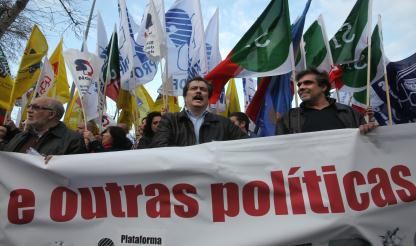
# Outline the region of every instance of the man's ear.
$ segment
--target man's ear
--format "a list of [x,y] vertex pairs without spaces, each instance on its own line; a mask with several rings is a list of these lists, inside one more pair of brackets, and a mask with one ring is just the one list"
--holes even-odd
[[57,113],[55,111],[51,110],[50,111],[50,116],[49,114],[48,119],[52,120],[53,119],[55,118]]

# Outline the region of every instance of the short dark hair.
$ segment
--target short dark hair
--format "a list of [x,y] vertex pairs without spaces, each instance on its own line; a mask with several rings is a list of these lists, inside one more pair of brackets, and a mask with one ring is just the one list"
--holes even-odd
[[232,112],[229,116],[229,118],[234,116],[235,117],[236,117],[239,122],[245,122],[245,128],[247,131],[247,132],[249,131],[249,127],[250,121],[248,117],[245,113],[241,112]]
[[319,86],[322,87],[326,86],[327,88],[325,92],[325,96],[328,97],[330,96],[331,85],[329,81],[329,76],[327,72],[323,71],[319,71],[318,69],[314,68],[309,68],[309,69],[299,72],[296,76],[296,81],[298,81],[303,77],[310,74],[314,75],[316,80],[317,81]]
[[189,84],[194,81],[201,81],[205,83],[207,85],[208,89],[208,98],[210,98],[212,94],[212,86],[210,82],[201,77],[196,77],[189,79],[185,84],[185,86],[183,88],[183,97],[186,97],[187,92],[189,88]]
[[161,112],[155,111],[154,112],[150,112],[146,117],[146,122],[145,126],[143,130],[143,135],[149,137],[153,137],[154,133],[152,130],[152,124],[153,118],[158,117],[156,116],[162,117]]

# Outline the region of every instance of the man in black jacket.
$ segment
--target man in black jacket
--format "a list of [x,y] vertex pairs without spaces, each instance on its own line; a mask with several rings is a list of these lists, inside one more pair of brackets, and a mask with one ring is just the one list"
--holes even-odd
[[243,132],[228,119],[224,117],[207,112],[209,98],[212,92],[212,85],[201,77],[199,77],[188,80],[183,89],[183,94],[185,101],[185,109],[177,113],[167,113],[163,115],[158,127],[158,130],[155,134],[151,146],[154,147],[177,146],[186,146],[204,143],[214,141],[218,141],[233,140],[247,137],[247,135]]
[[315,69],[310,69],[300,72],[296,77],[299,97],[301,98],[302,102],[299,108],[292,109],[281,118],[277,120],[277,134],[284,134],[319,131],[326,130],[348,128],[359,128],[361,133],[365,134],[376,127],[375,123],[371,121],[367,123],[362,115],[349,106],[337,103],[333,99],[329,98],[330,86],[328,75],[326,72],[321,72]]
[[81,135],[67,128],[60,120],[64,113],[64,109],[61,103],[55,99],[44,97],[33,99],[33,102],[28,105],[26,125],[28,129],[18,134],[12,139],[10,141],[4,149],[4,151],[27,153],[32,149],[45,156],[54,155],[60,155],[85,153],[86,149],[84,141]]

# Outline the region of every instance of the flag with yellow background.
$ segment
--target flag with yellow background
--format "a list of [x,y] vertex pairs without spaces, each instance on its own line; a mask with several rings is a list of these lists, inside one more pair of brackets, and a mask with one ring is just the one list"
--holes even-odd
[[11,104],[9,108],[10,110],[15,99],[23,95],[27,91],[36,83],[40,73],[41,61],[47,52],[48,48],[47,42],[43,34],[38,27],[34,25],[30,36],[23,54],[12,91],[11,95]]
[[67,76],[63,54],[63,39],[61,39],[52,55],[50,57],[49,61],[51,64],[55,75],[55,79],[52,89],[51,87],[48,93],[48,96],[54,98],[58,100],[63,104],[68,103],[70,99],[69,84],[67,78]]

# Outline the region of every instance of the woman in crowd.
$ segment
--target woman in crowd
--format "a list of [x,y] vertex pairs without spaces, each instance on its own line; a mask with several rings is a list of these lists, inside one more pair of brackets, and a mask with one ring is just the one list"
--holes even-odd
[[121,127],[115,126],[110,126],[101,133],[101,141],[96,138],[90,131],[84,131],[83,135],[85,140],[87,144],[87,148],[90,153],[102,152],[119,151],[127,150],[131,149],[131,144],[130,140],[126,136],[125,131]]
[[143,130],[143,136],[141,137],[137,148],[140,149],[149,148],[152,141],[154,135],[156,131],[162,116],[160,112],[155,111],[148,114],[146,118],[146,123]]

